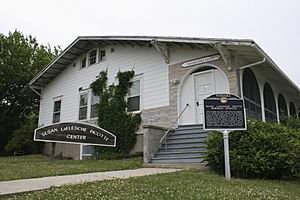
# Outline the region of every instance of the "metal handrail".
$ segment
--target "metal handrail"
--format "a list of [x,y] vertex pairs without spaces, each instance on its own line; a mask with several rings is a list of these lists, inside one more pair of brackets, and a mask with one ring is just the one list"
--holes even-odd
[[178,117],[177,117],[175,121],[172,122],[169,128],[161,139],[160,142],[161,143],[165,138],[165,142],[166,142],[166,138],[170,131],[174,125],[185,111],[189,105],[188,102],[185,107]]

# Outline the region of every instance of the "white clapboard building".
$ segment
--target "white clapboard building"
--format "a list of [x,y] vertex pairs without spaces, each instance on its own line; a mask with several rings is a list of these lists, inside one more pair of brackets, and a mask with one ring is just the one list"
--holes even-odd
[[[109,85],[116,81],[116,75],[118,71],[134,70],[135,74],[128,98],[128,112],[140,112],[142,116],[142,126],[137,133],[137,142],[131,153],[144,151],[145,162],[161,163],[186,162],[200,162],[203,149],[203,140],[207,137],[207,133],[202,129],[203,119],[203,99],[214,93],[231,93],[244,98],[247,116],[269,122],[279,122],[281,116],[299,116],[300,100],[300,90],[280,69],[264,51],[252,40],[216,39],[173,37],[94,36],[79,37],[30,81],[28,87],[40,96],[39,127],[45,126],[59,122],[80,122],[95,123],[97,119],[95,108],[98,98],[93,95],[89,87],[99,73],[104,70],[108,70]],[[56,154],[77,159],[90,155],[90,147],[76,144],[56,144]],[[174,123],[175,130],[166,136],[165,141],[159,142],[166,131]],[[45,154],[49,154],[51,145],[45,145]],[[161,151],[167,147],[168,151]]]

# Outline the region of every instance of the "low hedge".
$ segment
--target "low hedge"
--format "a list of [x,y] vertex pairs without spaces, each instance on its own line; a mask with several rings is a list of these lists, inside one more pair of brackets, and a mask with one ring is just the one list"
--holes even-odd
[[[280,179],[284,179],[296,177],[300,175],[300,129],[295,124],[300,123],[298,119],[295,121],[291,122],[295,127],[288,127],[289,123],[281,124],[271,124],[252,120],[248,121],[248,130],[244,131],[235,131],[229,134],[230,164],[232,176],[239,178],[257,178]],[[207,146],[207,151],[205,155],[205,160],[210,168],[218,173],[224,173],[224,157],[223,134],[216,132],[212,132],[209,136],[206,142]]]

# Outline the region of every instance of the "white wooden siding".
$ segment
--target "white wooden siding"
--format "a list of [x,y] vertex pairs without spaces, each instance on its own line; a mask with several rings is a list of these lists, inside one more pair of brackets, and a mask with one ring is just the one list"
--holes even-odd
[[117,71],[125,71],[134,69],[136,74],[142,74],[143,80],[142,96],[143,96],[141,103],[144,109],[166,106],[169,104],[169,91],[168,66],[154,48],[123,46],[114,46],[115,50],[114,52],[110,52],[110,47],[106,47],[106,61],[81,69],[80,66],[81,57],[74,61],[76,64],[75,68],[71,65],[69,66],[63,71],[43,89],[40,105],[40,111],[39,126],[47,125],[52,123],[54,97],[62,95],[61,114],[61,121],[78,121],[79,97],[79,88],[86,89],[96,78],[100,71],[108,69],[108,84],[114,83]]

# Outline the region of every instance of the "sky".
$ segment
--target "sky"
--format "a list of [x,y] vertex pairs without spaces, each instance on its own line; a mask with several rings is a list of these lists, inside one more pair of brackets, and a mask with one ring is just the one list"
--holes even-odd
[[277,65],[294,83],[300,87],[300,0],[183,0],[70,0],[0,0],[0,33],[7,35],[9,31],[19,30],[26,35],[31,35],[36,37],[40,44],[60,45],[63,50],[79,36],[95,35],[100,36],[110,35],[150,36],[167,36],[213,38],[252,39],[268,54]]

